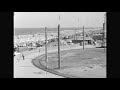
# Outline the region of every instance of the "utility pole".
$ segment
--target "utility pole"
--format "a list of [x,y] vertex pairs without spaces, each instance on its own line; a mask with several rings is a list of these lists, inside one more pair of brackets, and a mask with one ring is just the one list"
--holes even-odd
[[84,49],[84,25],[83,27],[83,51]]
[[[60,24],[58,24],[58,69],[60,69]],[[59,17],[59,22],[60,20],[60,15]]]
[[102,35],[102,47],[104,47],[103,43],[104,45],[104,24],[103,22],[103,26]]
[[[78,27],[77,31],[79,31],[79,16],[78,19]],[[80,32],[77,32],[77,39],[78,37],[78,33]]]
[[46,67],[46,73],[47,71],[47,64],[48,60],[47,53],[47,34],[46,30],[47,28],[45,26],[45,55]]
[[105,23],[103,23],[103,37],[102,44],[103,42],[102,46],[104,47],[104,33],[105,27]]
[[104,19],[104,37],[103,35],[104,39],[104,53],[105,51],[105,41],[106,37],[105,39],[106,29],[106,14],[105,12]]
[[79,27],[79,18],[77,19],[78,21],[78,30],[76,27],[75,31],[75,35],[74,39],[77,40],[77,36],[78,37],[76,32],[78,31]]
[[59,31],[60,27],[60,23],[58,26],[58,67],[60,70],[60,29]]
[[104,16],[103,28],[102,35],[102,46],[104,49],[105,52],[105,41],[104,43],[105,39],[104,41],[105,37],[105,28],[106,22],[105,24],[105,19],[106,13]]
[[104,20],[103,25],[102,38],[102,46],[104,49],[105,51],[105,45],[104,41],[105,37],[105,14],[104,16]]
[[76,28],[75,31],[74,40],[76,40]]

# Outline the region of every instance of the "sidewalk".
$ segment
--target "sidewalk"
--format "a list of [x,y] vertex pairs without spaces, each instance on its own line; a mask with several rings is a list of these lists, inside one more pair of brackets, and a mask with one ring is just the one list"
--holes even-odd
[[[25,54],[25,60],[22,60],[22,57],[18,56],[15,56],[14,59],[14,78],[64,78],[64,77],[56,75],[53,74],[42,70],[34,66],[31,61],[32,61],[32,59],[45,53],[44,49],[43,48],[41,52],[36,51],[38,50],[32,51],[32,54],[30,51],[29,53],[27,52],[23,53]],[[76,49],[80,49],[81,48],[82,50],[82,46],[70,47],[66,46],[60,49],[63,50]],[[48,52],[53,52],[57,51],[57,48],[53,49],[54,48],[50,48],[49,47]],[[85,48],[94,48],[94,46],[85,46]],[[18,64],[16,61],[17,57],[18,58],[21,59]]]
[[23,61],[18,62],[20,63],[14,64],[14,78],[63,78],[63,77],[52,74],[42,70],[34,66],[31,62],[32,58],[36,58],[34,57],[41,55],[38,53],[36,53],[32,55],[25,56],[25,60]]

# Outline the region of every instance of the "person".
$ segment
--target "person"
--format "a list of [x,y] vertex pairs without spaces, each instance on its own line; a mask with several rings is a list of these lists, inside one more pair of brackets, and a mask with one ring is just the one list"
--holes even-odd
[[24,54],[22,54],[22,57],[24,61]]

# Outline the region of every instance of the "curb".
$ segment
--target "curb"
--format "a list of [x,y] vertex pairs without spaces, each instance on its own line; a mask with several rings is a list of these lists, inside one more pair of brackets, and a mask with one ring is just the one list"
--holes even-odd
[[[41,69],[50,73],[55,74],[55,75],[61,76],[66,78],[80,78],[80,77],[72,76],[72,75],[67,75],[67,74],[64,74],[49,68],[46,68],[47,67],[41,64],[40,62],[40,59],[36,59],[41,56],[41,55],[33,59],[32,59],[32,61],[31,61],[34,66],[36,66],[38,68]],[[39,63],[39,65],[37,65]],[[43,55],[43,54],[42,54]],[[36,63],[37,63],[37,64]]]

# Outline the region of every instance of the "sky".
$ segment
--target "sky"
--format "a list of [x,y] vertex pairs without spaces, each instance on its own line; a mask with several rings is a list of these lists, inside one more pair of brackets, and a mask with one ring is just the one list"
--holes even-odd
[[[81,26],[90,27],[102,27],[102,25],[104,21],[104,14],[107,12],[14,12],[15,16],[14,14],[14,27],[17,28],[33,28],[48,27],[57,27],[59,23],[61,27],[83,27]],[[59,21],[59,14],[61,19]]]

